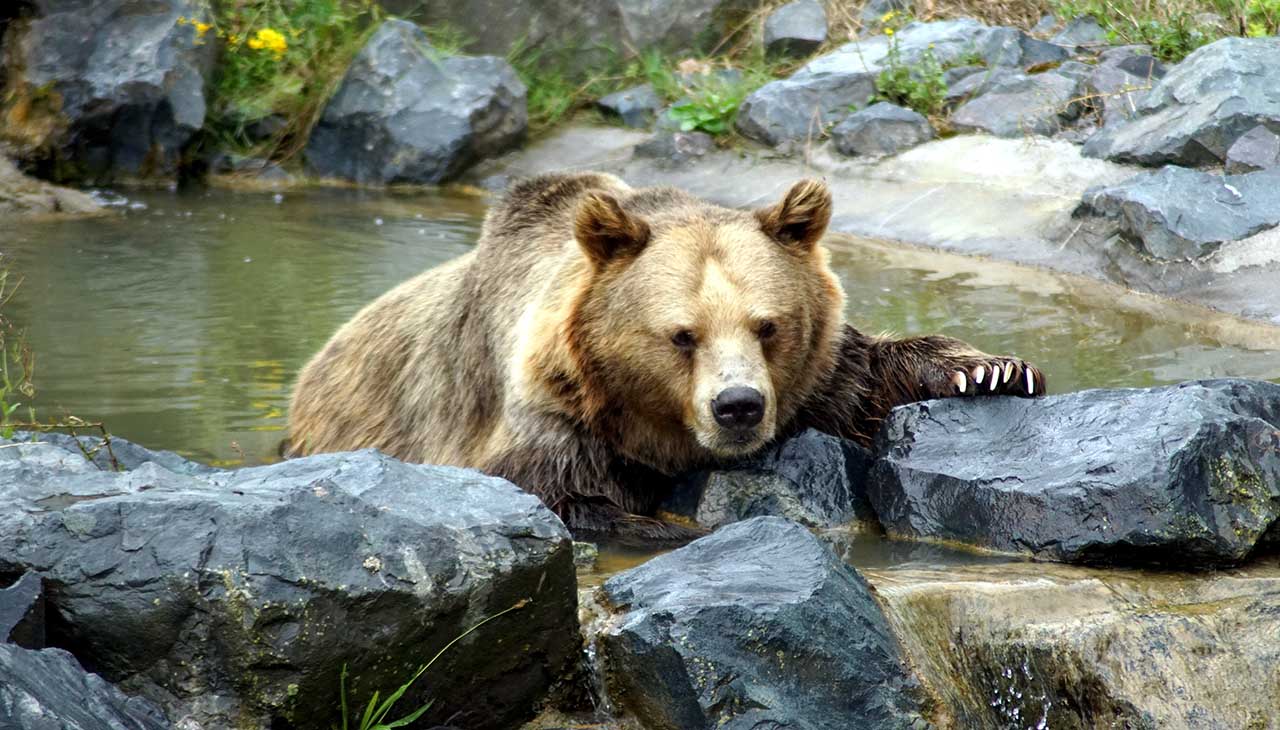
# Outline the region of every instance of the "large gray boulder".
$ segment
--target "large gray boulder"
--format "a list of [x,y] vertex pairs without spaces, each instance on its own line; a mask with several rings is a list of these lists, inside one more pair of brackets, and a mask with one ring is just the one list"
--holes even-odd
[[1167,166],[1155,172],[1143,173],[1115,185],[1091,189],[1084,194],[1080,213],[1104,216],[1115,220],[1121,233],[1152,257],[1163,260],[1185,260],[1198,258],[1214,252],[1225,242],[1243,239],[1280,224],[1280,169],[1233,175],[1218,175],[1175,166]]
[[817,50],[826,39],[828,28],[826,13],[821,2],[817,0],[796,0],[778,8],[769,15],[764,23],[763,40],[767,52],[771,54],[803,57]]
[[0,128],[0,137],[12,144],[19,158],[52,180],[98,184],[127,179],[174,178],[187,145],[205,123],[206,88],[216,51],[214,42],[198,43],[194,27],[178,23],[179,17],[208,20],[207,3],[191,0],[31,0],[29,18],[12,22],[5,33],[2,86],[5,90],[2,110],[9,122]]
[[467,470],[404,464],[372,451],[317,456],[264,467],[191,476],[148,463],[128,472],[100,471],[77,452],[46,443],[16,443],[0,451],[0,574],[36,571],[49,588],[48,606],[59,618],[48,627],[48,644],[66,649],[127,692],[142,694],[164,707],[171,720],[209,727],[286,723],[294,727],[327,727],[335,717],[339,672],[349,666],[348,693],[355,705],[400,686],[435,651],[482,619],[531,598],[524,608],[484,626],[445,655],[401,701],[410,710],[433,698],[436,722],[455,715],[460,726],[491,728],[517,726],[579,654],[571,539],[560,521],[535,498],[507,482]]
[[1142,47],[1124,47],[1110,50],[1102,55],[1086,81],[1086,91],[1090,97],[1090,105],[1101,110],[1104,125],[1113,126],[1134,118],[1141,102],[1167,72],[1163,64]]
[[882,102],[854,113],[838,125],[831,134],[836,149],[845,156],[876,157],[895,154],[934,138],[937,134],[926,117],[912,110]]
[[773,446],[751,459],[718,469],[690,474],[679,482],[661,509],[690,519],[705,528],[712,529],[753,517],[780,516],[814,528],[842,527],[857,523],[875,524],[875,516],[865,496],[865,479],[872,460],[869,452],[856,444],[813,430],[807,430]]
[[[766,84],[751,94],[740,107],[736,124],[741,134],[770,146],[787,148],[824,136],[826,128],[847,118],[854,108],[862,108],[875,93],[878,75],[889,65],[890,39],[881,35],[849,43],[810,62],[789,77]],[[975,54],[991,29],[973,19],[912,23],[894,35],[900,63],[912,66],[929,52],[943,65]]]
[[1054,134],[1080,116],[1082,80],[1073,74],[1053,71],[1039,74],[1009,76],[992,82],[985,92],[959,106],[951,118],[953,128],[960,131],[980,131],[1006,138],[1036,135],[1045,136]]
[[1151,389],[1093,390],[1032,400],[999,397],[976,402],[930,401],[896,408],[877,439],[881,455],[869,478],[868,497],[891,536],[963,542],[983,548],[1071,562],[1158,563],[1178,568],[1235,563],[1247,557],[1280,516],[1280,385],[1260,381],[1215,380]]
[[431,46],[422,30],[411,22],[390,19],[382,24],[355,58],[308,140],[306,155],[308,170],[319,176],[377,185],[396,183],[439,183],[453,179],[474,163],[512,148],[523,138],[527,128],[526,89],[506,60],[494,57],[442,57]]
[[153,704],[141,698],[127,696],[97,675],[85,671],[71,654],[59,649],[29,650],[15,645],[0,643],[0,726],[8,730],[169,730],[173,726]]
[[1176,164],[1190,166],[1221,164],[1232,144],[1246,132],[1262,123],[1280,127],[1280,96],[1273,91],[1280,86],[1280,37],[1254,38],[1228,37],[1194,51],[1169,71],[1138,104],[1133,120],[1104,128],[1085,143],[1085,155],[1147,165]]
[[785,727],[801,729],[908,728],[919,719],[917,682],[910,675],[885,617],[862,577],[803,527],[779,518],[757,518],[723,528],[712,535],[611,578],[602,588],[607,605],[615,610],[597,641],[611,698],[646,727],[727,730]]

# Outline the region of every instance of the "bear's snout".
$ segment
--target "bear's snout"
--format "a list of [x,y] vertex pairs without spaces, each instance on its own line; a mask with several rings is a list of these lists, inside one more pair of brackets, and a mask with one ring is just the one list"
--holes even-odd
[[722,391],[711,401],[711,408],[714,419],[722,427],[738,431],[750,429],[759,425],[763,419],[765,411],[765,399],[762,393],[754,388],[743,386],[733,386]]

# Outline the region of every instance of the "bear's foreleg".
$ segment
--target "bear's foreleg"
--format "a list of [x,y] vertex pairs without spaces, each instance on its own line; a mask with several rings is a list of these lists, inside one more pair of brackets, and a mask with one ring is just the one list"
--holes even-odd
[[846,324],[835,369],[823,388],[811,401],[798,420],[800,427],[811,427],[869,445],[883,420],[895,406],[927,399],[981,395],[1014,395],[1028,397],[1043,395],[1047,386],[1040,370],[1019,358],[988,355],[957,339],[938,335],[900,339],[869,337]]

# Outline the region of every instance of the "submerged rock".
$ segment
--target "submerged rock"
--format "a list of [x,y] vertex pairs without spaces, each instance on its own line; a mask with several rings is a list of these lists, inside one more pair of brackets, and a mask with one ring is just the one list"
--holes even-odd
[[610,579],[602,591],[615,612],[599,638],[604,673],[613,700],[647,727],[741,730],[766,727],[906,729],[919,720],[918,685],[908,672],[897,643],[865,581],[802,526],[777,518],[757,518],[730,526]]
[[1176,730],[1271,728],[1280,712],[1274,667],[1280,666],[1280,571],[1273,560],[1231,571],[1193,575],[1106,570],[1027,563],[1008,563],[985,566],[910,567],[867,572],[913,666],[936,695],[939,712],[951,720],[951,727],[969,730],[1006,730],[1010,728],[1118,728]]
[[821,3],[816,0],[796,0],[778,8],[769,15],[764,24],[764,45],[769,54],[803,57],[818,49],[826,39],[828,27],[826,13]]
[[875,516],[865,496],[865,478],[871,463],[871,455],[859,445],[813,430],[808,430],[770,448],[750,460],[721,469],[694,474],[681,481],[661,509],[693,520],[700,526],[711,529],[754,517],[779,516],[813,527],[835,527],[857,522],[874,523]]
[[129,472],[101,472],[78,453],[50,444],[22,443],[0,451],[0,574],[32,570],[56,587],[47,600],[59,620],[48,629],[48,643],[69,650],[109,680],[161,703],[175,723],[185,720],[207,727],[286,722],[295,727],[324,726],[333,719],[339,671],[349,665],[348,692],[356,703],[400,686],[421,663],[476,622],[529,598],[527,607],[487,625],[445,655],[401,703],[416,707],[433,697],[437,721],[453,715],[469,727],[509,727],[524,719],[579,652],[572,544],[562,523],[534,497],[507,482],[462,469],[404,464],[372,451],[316,456],[270,466],[192,476],[147,463]]
[[658,111],[661,106],[661,102],[651,84],[645,84],[609,94],[597,100],[597,106],[604,114],[617,118],[627,127],[644,128],[652,124]]
[[1104,128],[1084,145],[1085,155],[1148,165],[1176,164],[1190,166],[1220,164],[1232,144],[1246,132],[1260,124],[1280,125],[1280,97],[1273,92],[1280,84],[1280,39],[1227,37],[1196,50],[1169,71],[1138,105],[1133,120]]
[[28,4],[32,17],[11,23],[4,40],[5,98],[2,110],[9,122],[0,129],[0,137],[8,138],[23,161],[38,166],[41,176],[57,181],[101,183],[122,179],[175,177],[185,148],[203,126],[206,118],[206,82],[212,70],[217,45],[199,40],[194,26],[178,22],[180,17],[209,21],[207,4],[194,0],[39,0]]
[[102,206],[88,194],[75,190],[50,184],[30,177],[21,172],[13,162],[0,153],[0,220],[29,216],[70,214],[77,215],[102,213]]
[[1218,175],[1168,165],[1158,171],[1141,174],[1116,185],[1085,191],[1081,211],[1116,219],[1121,233],[1137,243],[1146,253],[1160,260],[1181,260],[1194,259],[1214,252],[1222,243],[1246,238],[1280,224],[1280,168],[1238,175]]
[[850,116],[833,130],[831,134],[836,149],[844,155],[875,157],[894,154],[934,138],[936,134],[928,119],[913,110],[882,102],[873,105]]
[[[875,92],[877,76],[889,64],[890,40],[882,35],[849,43],[808,63],[790,77],[768,83],[746,98],[739,110],[736,125],[741,134],[768,145],[783,148],[823,137],[827,127],[843,120],[852,113],[851,107],[862,107]],[[893,36],[900,64],[916,64],[927,52],[944,65],[973,54],[990,29],[977,21],[968,18],[927,23],[914,22]]]
[[169,730],[173,726],[153,704],[143,699],[125,695],[95,674],[86,672],[71,654],[59,649],[29,650],[14,645],[0,643],[0,726],[8,730]]
[[1082,83],[1080,78],[1074,74],[1053,71],[1034,75],[1016,75],[997,80],[991,84],[985,92],[961,105],[952,116],[952,126],[959,131],[983,131],[1001,137],[1015,137],[1033,135],[1051,135],[1061,130],[1063,125],[1078,118],[1081,110],[1079,100]]
[[366,184],[437,183],[453,179],[475,162],[508,150],[523,138],[527,127],[526,89],[506,60],[494,57],[443,57],[433,49],[422,29],[407,21],[385,20],[356,57],[308,140],[305,159],[312,174]]
[[1280,385],[1260,381],[1210,380],[1152,389],[1092,390],[1034,400],[995,398],[976,402],[930,401],[896,408],[877,438],[881,454],[868,481],[868,496],[886,530],[892,536],[955,541],[989,549],[1071,562],[1150,563],[1189,568],[1234,563],[1250,555],[1261,538],[1280,517]]

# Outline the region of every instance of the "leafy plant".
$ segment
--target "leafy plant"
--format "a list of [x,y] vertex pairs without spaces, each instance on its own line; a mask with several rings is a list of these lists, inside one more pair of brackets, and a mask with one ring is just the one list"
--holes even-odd
[[[1055,13],[1067,20],[1086,15],[1094,17],[1107,32],[1109,41],[1113,43],[1150,45],[1155,56],[1167,61],[1179,61],[1197,48],[1223,37],[1230,22],[1218,25],[1206,21],[1205,17],[1219,11],[1225,12],[1228,19],[1238,16],[1242,8],[1252,5],[1280,5],[1276,0],[1248,0],[1243,5],[1237,0],[1202,0],[1198,2],[1176,2],[1172,0],[1061,0],[1055,4]],[[1265,28],[1264,14],[1259,13],[1258,22]]]
[[357,724],[351,723],[354,718],[349,715],[346,682],[348,675],[347,665],[343,665],[340,675],[340,702],[342,717],[342,730],[351,730],[352,725],[359,730],[391,730],[409,725],[416,721],[431,708],[433,701],[429,701],[414,711],[394,721],[388,721],[387,716],[395,705],[412,686],[443,654],[459,641],[489,622],[527,605],[532,599],[523,599],[512,606],[482,620],[454,638],[443,647],[426,663],[420,666],[411,678],[379,703],[380,693],[375,690]]
[[943,67],[930,47],[926,48],[915,63],[907,63],[902,57],[900,47],[892,29],[886,28],[885,32],[890,38],[885,68],[878,75],[876,83],[877,92],[870,101],[885,101],[907,107],[925,115],[936,115],[942,112],[948,88]]
[[730,131],[738,109],[748,93],[745,85],[740,82],[715,80],[706,82],[703,86],[691,92],[687,100],[672,107],[669,112],[672,119],[678,123],[682,131],[700,131],[713,135],[720,135]]

